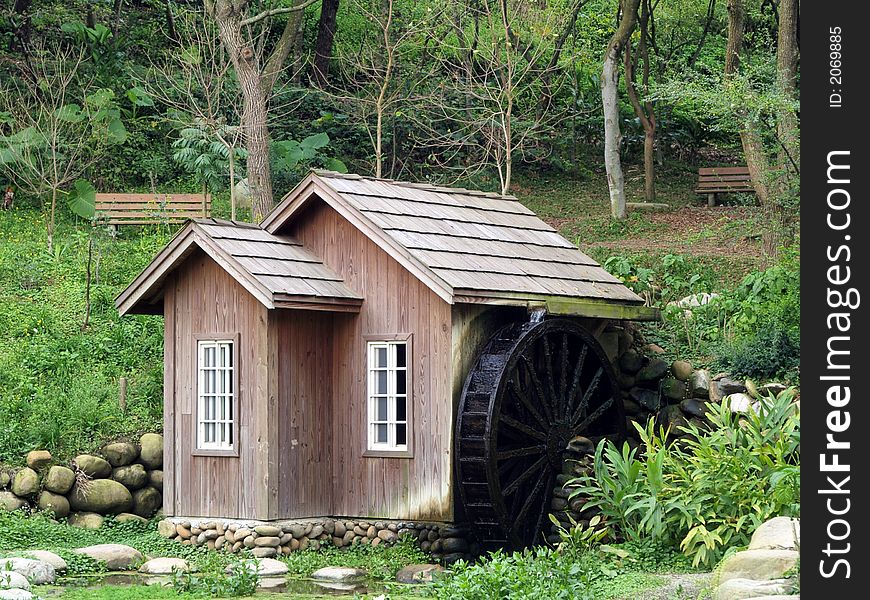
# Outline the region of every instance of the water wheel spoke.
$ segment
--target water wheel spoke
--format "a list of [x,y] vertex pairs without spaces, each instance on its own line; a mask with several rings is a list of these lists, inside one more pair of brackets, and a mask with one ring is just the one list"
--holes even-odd
[[499,450],[497,454],[497,460],[501,461],[503,460],[525,456],[541,454],[547,450],[546,445],[542,444],[538,444],[538,445],[514,448],[503,450]]
[[519,421],[507,415],[502,415],[500,418],[500,422],[508,426],[533,438],[543,442],[547,441],[547,435],[542,432],[535,429],[530,426]]
[[561,337],[560,365],[559,374],[558,410],[557,414],[562,415],[566,415],[567,397],[566,398],[567,385],[568,363],[569,354],[568,339],[567,333],[563,333]]
[[519,400],[526,409],[527,409],[543,428],[548,428],[548,423],[531,402],[527,396],[520,388],[515,378],[512,378],[509,383],[509,389],[514,395],[515,399]]
[[612,406],[614,401],[613,397],[610,397],[604,402],[575,428],[578,434],[587,430],[589,426],[600,418],[604,413],[607,410]]
[[548,398],[552,404],[551,421],[555,415],[558,415],[558,398],[555,387],[555,379],[553,367],[553,358],[548,338],[547,336],[542,336],[541,341],[543,347],[546,366],[546,380],[549,393]]
[[521,484],[531,477],[537,472],[542,470],[546,470],[547,456],[545,455],[540,458],[502,489],[503,496],[507,496],[515,492]]
[[601,377],[603,374],[603,368],[599,367],[583,394],[581,401],[571,417],[572,426],[578,422],[586,410],[593,395],[598,389]]
[[[534,486],[531,491],[526,497],[519,511],[514,518],[511,527],[512,531],[516,533],[521,530],[526,521],[526,517],[532,507],[537,504],[546,511],[546,507],[541,507],[536,500],[541,493],[546,489],[543,485],[544,481],[548,479],[551,474],[544,469],[540,474]],[[537,521],[540,519],[536,519],[536,524],[535,529],[537,529]]]
[[543,386],[530,360],[526,356],[522,356],[523,363],[526,368],[533,385],[539,401],[544,410],[545,415],[548,423],[553,423],[553,416],[544,391]]
[[571,414],[574,400],[578,393],[580,380],[584,365],[588,349],[588,347],[584,344],[580,352],[574,371],[570,390],[566,398],[564,415],[567,419]]

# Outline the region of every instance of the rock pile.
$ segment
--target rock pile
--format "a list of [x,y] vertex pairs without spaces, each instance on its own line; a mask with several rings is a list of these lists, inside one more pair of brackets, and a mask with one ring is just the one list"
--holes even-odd
[[185,545],[205,546],[212,549],[237,553],[243,549],[249,549],[256,558],[267,558],[302,550],[329,545],[341,548],[360,544],[373,546],[393,544],[404,536],[412,537],[420,548],[449,563],[462,558],[468,559],[477,550],[468,543],[466,530],[442,524],[378,520],[353,520],[328,518],[299,521],[263,522],[219,519],[195,519],[168,518],[158,522],[158,531],[164,538],[176,540]]
[[96,528],[102,525],[104,515],[118,515],[119,520],[138,520],[152,517],[162,505],[162,488],[163,436],[147,432],[136,443],[125,441],[112,442],[103,447],[97,455],[80,454],[67,465],[52,464],[54,457],[46,450],[34,450],[27,454],[25,467],[12,472],[6,471],[0,472],[0,509],[13,510],[28,508],[51,511],[59,518],[69,517],[71,524],[87,528]]

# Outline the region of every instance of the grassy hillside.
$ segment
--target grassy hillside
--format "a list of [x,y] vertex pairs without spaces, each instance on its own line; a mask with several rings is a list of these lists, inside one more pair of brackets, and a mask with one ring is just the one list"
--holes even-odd
[[[48,253],[43,216],[35,209],[17,208],[0,213],[0,416],[0,462],[21,462],[24,451],[43,446],[62,456],[92,447],[108,436],[131,434],[160,426],[162,410],[162,319],[158,317],[133,317],[120,319],[114,307],[114,297],[169,239],[170,231],[153,230],[140,235],[112,240],[104,233],[95,236],[91,316],[88,328],[83,329],[89,227],[65,221],[59,224],[54,251]],[[128,407],[124,413],[118,409],[118,377],[128,377]]]

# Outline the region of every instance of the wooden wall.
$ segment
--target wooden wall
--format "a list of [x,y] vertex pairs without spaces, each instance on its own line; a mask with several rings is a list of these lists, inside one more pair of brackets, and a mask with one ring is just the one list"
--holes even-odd
[[[165,418],[164,509],[167,514],[190,516],[221,516],[231,518],[265,518],[268,512],[269,467],[265,440],[268,380],[265,358],[268,349],[267,310],[221,268],[201,252],[196,252],[165,283],[164,309],[165,321]],[[196,334],[214,334],[239,333],[238,386],[239,425],[238,432],[239,457],[218,457],[194,456],[196,405]]]
[[[333,318],[333,399],[331,429],[332,439],[333,513],[337,515],[408,519],[453,520],[451,480],[452,464],[451,437],[453,418],[451,395],[451,307],[359,231],[324,203],[315,201],[281,233],[288,233],[300,240],[343,278],[347,284],[365,298],[359,314]],[[413,333],[413,458],[363,457],[366,446],[366,334]]]

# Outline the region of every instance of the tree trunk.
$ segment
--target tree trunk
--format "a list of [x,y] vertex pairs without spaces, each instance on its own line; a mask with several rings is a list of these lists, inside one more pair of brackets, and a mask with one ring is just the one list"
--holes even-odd
[[604,158],[609,190],[612,216],[617,219],[624,219],[626,215],[624,181],[620,153],[621,134],[620,127],[620,116],[618,98],[618,88],[620,57],[636,24],[637,12],[640,0],[623,0],[622,5],[623,10],[619,25],[610,42],[605,53],[602,71],[601,89],[604,118],[604,131],[605,145]]
[[[269,96],[278,78],[291,51],[294,47],[303,15],[303,11],[299,10],[289,14],[283,31],[263,69],[261,84],[264,96]],[[302,0],[294,0],[293,5],[299,5]]]
[[317,36],[315,44],[315,53],[313,65],[313,78],[316,85],[320,87],[326,86],[328,82],[330,62],[332,56],[333,42],[336,30],[337,20],[337,13],[339,8],[340,0],[323,0],[321,4],[321,10]]
[[642,105],[638,95],[635,78],[637,63],[643,61],[642,84],[643,94],[648,94],[649,88],[650,64],[648,42],[648,24],[651,14],[651,8],[649,0],[642,0],[640,17],[638,23],[640,31],[640,38],[636,57],[632,57],[631,44],[627,44],[625,50],[625,62],[626,86],[627,94],[634,111],[644,130],[644,202],[655,202],[655,151],[656,121],[654,105],[649,100],[645,100]]
[[263,91],[258,62],[253,49],[245,45],[242,39],[240,16],[228,2],[218,2],[213,10],[218,27],[220,39],[230,55],[242,95],[243,105],[241,121],[244,134],[245,146],[248,152],[247,167],[248,180],[252,201],[252,215],[254,222],[260,223],[272,207],[272,190],[269,157],[269,134],[267,124],[267,105],[266,96]]
[[[780,0],[779,9],[778,43],[777,50],[777,82],[780,93],[788,99],[794,99],[796,95],[797,62],[799,53],[797,38],[799,4],[798,0]],[[788,110],[779,115],[778,124],[778,136],[783,145],[783,151],[780,158],[782,166],[787,166],[792,160],[797,161],[799,138],[799,132],[797,116],[794,111]]]

